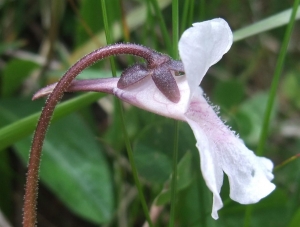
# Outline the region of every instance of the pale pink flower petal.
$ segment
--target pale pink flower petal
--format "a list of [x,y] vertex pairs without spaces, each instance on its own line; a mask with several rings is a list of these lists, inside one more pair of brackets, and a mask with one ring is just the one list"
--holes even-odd
[[150,77],[144,79],[140,82],[136,84],[125,89],[121,89],[115,88],[113,92],[116,96],[125,101],[131,104],[154,113],[164,116],[180,120],[184,120],[184,114],[188,108],[189,100],[189,96],[190,90],[185,76],[179,76],[175,77],[181,96],[181,100],[177,103],[173,103],[162,94],[157,88],[153,81]]
[[242,204],[248,204],[255,203],[270,193],[275,189],[275,185],[270,182],[273,178],[272,170],[273,166],[271,161],[262,157],[258,157],[244,145],[243,141],[234,134],[219,118],[213,109],[204,98],[199,91],[198,94],[193,96],[188,111],[185,113],[186,119],[193,131],[197,141],[196,145],[199,150],[201,158],[201,168],[203,176],[208,187],[213,193],[213,202],[212,217],[218,219],[217,211],[222,208],[223,204],[219,194],[223,181],[223,170],[229,178],[230,188],[230,198]]

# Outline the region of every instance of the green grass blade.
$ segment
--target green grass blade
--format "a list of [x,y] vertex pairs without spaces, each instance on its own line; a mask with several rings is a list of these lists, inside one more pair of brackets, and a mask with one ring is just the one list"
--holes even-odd
[[[288,26],[285,33],[283,43],[281,47],[278,59],[275,70],[274,76],[272,81],[271,88],[269,95],[267,106],[264,118],[258,146],[257,153],[259,155],[263,155],[264,148],[267,138],[270,120],[272,108],[273,108],[277,89],[285,58],[289,41],[291,36],[293,27],[297,14],[298,7],[300,0],[295,0],[294,3],[292,12],[290,17]],[[247,227],[251,226],[251,218],[254,207],[255,206],[251,205],[246,208],[244,223],[243,227]]]
[[169,227],[173,227],[175,223],[176,211],[176,202],[177,184],[177,173],[178,147],[179,123],[179,122],[175,120],[174,121],[174,143],[173,148],[174,146],[172,161],[172,170],[171,189],[171,203],[170,218]]
[[[132,149],[127,130],[126,131],[125,119],[121,101],[120,100],[116,100],[115,104],[115,110],[120,113],[122,129],[125,142],[126,146],[126,148],[130,163],[133,174],[134,180],[137,187],[138,192],[142,207],[148,223],[150,227],[154,226],[153,225],[150,216],[145,198],[143,194],[142,187],[138,178],[138,174],[135,162],[133,157],[133,153]],[[112,43],[111,35],[111,31],[109,28],[108,24],[108,20],[106,11],[106,7],[105,0],[101,0],[102,8],[104,23],[106,38],[108,44]],[[111,65],[112,73],[114,77],[116,76],[116,72],[115,63],[112,57],[110,60]]]
[[299,7],[298,7],[300,0],[295,0],[293,9],[288,26],[285,33],[283,43],[281,47],[280,51],[275,70],[274,76],[272,81],[271,88],[269,95],[267,106],[265,114],[263,123],[259,142],[257,152],[258,155],[263,155],[264,148],[267,138],[270,120],[272,108],[273,108],[277,89],[278,87],[280,76],[281,75],[288,46],[289,42],[292,32],[296,17]]
[[[177,170],[178,148],[178,144],[179,126],[179,122],[176,120],[174,120],[174,147],[173,154],[172,169],[171,190],[171,205],[170,216],[169,227],[173,227],[175,223],[176,211],[176,206],[177,178]],[[172,18],[173,40],[173,50],[172,54],[173,58],[178,59],[179,55],[178,49],[179,31],[179,25],[178,0],[173,0],[172,3]]]
[[[126,17],[127,22],[129,31],[131,31],[144,24],[147,18],[147,7],[146,3],[145,3],[135,9],[132,10]],[[83,56],[99,47],[92,39],[81,46],[75,51],[72,54],[69,59],[69,61],[72,65],[74,63]],[[114,35],[112,41],[115,42],[121,39],[123,35],[122,28],[122,24],[119,22],[115,22],[117,23],[112,24],[111,29],[112,30]],[[101,31],[103,32],[98,33],[95,35],[95,39],[97,39],[101,45],[105,46],[105,32]],[[171,2],[171,0],[159,0],[158,2],[160,9],[163,9],[167,7]]]
[[[17,141],[23,138],[33,132],[36,126],[37,121],[41,113],[42,112],[38,112],[15,122],[11,124],[0,129],[0,151],[7,147],[13,144]],[[52,120],[53,122],[77,110],[94,102],[105,95],[100,93],[86,93],[88,94],[81,95],[75,98],[60,104],[56,107]]]
[[[263,32],[279,27],[289,23],[291,17],[292,11],[292,9],[289,9],[282,12],[278,13],[260,21],[248,26],[242,28],[234,32],[234,39],[233,37],[234,42],[238,41]],[[300,10],[298,10],[295,19],[300,19]],[[298,9],[300,8],[300,6],[299,5]]]
[[172,28],[173,30],[172,35],[173,47],[171,55],[174,59],[178,59],[179,57],[178,47],[179,33],[179,21],[178,4],[178,0],[173,0],[172,3]]
[[188,18],[188,16],[190,5],[190,0],[189,2],[188,0],[184,2],[183,11],[181,22],[180,29],[180,30],[181,35],[188,26],[187,22]]
[[155,13],[158,18],[158,20],[163,37],[164,41],[164,42],[166,45],[168,52],[171,52],[172,48],[170,36],[169,36],[166,25],[163,18],[161,10],[158,4],[157,0],[150,0],[154,9]]

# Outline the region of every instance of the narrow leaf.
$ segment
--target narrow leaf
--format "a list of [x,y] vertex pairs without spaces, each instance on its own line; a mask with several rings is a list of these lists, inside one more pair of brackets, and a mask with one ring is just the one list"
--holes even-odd
[[[95,136],[88,127],[84,123],[82,119],[73,114],[58,121],[49,128],[44,145],[42,162],[40,172],[41,179],[71,211],[95,223],[105,223],[109,221],[113,213],[114,200],[112,186],[112,178],[105,158],[102,154],[102,149],[99,145]],[[28,137],[18,142],[15,146],[18,154],[22,159],[24,163],[27,163],[29,150],[32,139]]]
[[[234,39],[233,37],[234,42],[241,40],[260,33],[288,24],[290,20],[291,12],[292,14],[292,9],[289,9],[284,11],[277,14],[271,16],[267,18],[248,26],[242,28],[234,32]],[[300,19],[300,10],[298,10],[296,16],[296,20]]]
[[[28,135],[34,131],[37,121],[40,115],[40,111],[36,113],[31,115],[23,118],[8,125],[0,129],[0,151],[9,146],[13,144],[20,139]],[[98,93],[88,93],[75,98],[65,102],[58,105],[54,113],[53,117],[52,122],[65,116],[81,108],[90,104],[100,98],[104,96],[104,94]],[[0,113],[5,112],[4,107],[0,105]]]

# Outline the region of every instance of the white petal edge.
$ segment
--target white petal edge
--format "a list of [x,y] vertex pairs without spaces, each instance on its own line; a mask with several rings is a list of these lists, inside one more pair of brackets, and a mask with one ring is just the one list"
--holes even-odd
[[214,164],[218,158],[215,153],[210,152],[211,147],[209,139],[206,134],[204,130],[200,127],[196,121],[192,120],[188,117],[185,119],[192,129],[194,133],[195,137],[197,141],[196,145],[200,153],[200,162],[201,170],[202,174],[207,186],[213,194],[213,203],[211,216],[215,219],[218,219],[218,212],[223,206],[222,200],[220,196],[221,187],[223,183],[223,172],[221,166]]
[[232,32],[227,22],[220,18],[207,21],[198,23],[194,23],[192,27],[186,30],[182,35],[179,41],[179,50],[180,56],[184,65],[185,72],[187,76],[188,81],[191,91],[191,96],[195,89],[196,90],[203,78],[207,71],[209,67],[219,61],[222,57],[230,48],[232,44],[233,37]]
[[236,136],[220,119],[212,108],[201,94],[199,89],[191,100],[189,109],[185,114],[186,119],[193,131],[197,141],[196,145],[199,150],[201,159],[201,170],[206,183],[213,194],[213,200],[212,217],[215,219],[219,218],[217,212],[223,206],[222,201],[219,195],[223,179],[223,170],[228,177],[230,186],[230,198],[242,204],[248,204],[255,203],[269,194],[275,189],[275,185],[269,181],[273,179],[272,169],[273,165],[269,159],[262,157],[258,157],[244,145],[243,141]]

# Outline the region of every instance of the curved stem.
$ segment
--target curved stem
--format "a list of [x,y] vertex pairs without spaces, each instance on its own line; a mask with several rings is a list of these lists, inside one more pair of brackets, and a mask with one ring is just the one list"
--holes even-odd
[[82,58],[67,71],[49,96],[43,109],[34,134],[29,160],[25,191],[23,225],[25,227],[34,227],[36,223],[36,210],[38,186],[38,177],[40,162],[42,148],[47,129],[51,119],[55,107],[62,97],[64,92],[65,92],[75,77],[86,68],[98,61],[103,59],[109,56],[123,54],[129,54],[141,57],[145,59],[149,67],[154,67],[168,56],[163,55],[145,47],[133,44],[115,44],[101,48],[94,51]]

